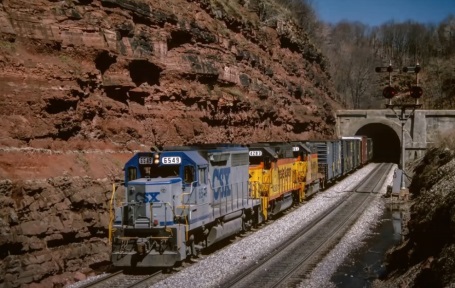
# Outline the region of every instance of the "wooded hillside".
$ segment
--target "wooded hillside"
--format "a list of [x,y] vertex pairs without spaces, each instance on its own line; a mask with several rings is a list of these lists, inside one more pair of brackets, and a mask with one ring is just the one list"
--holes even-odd
[[403,67],[419,64],[422,68],[419,74],[419,83],[424,92],[421,102],[426,109],[455,109],[455,16],[450,16],[437,25],[423,24],[409,21],[402,23],[389,22],[379,27],[370,27],[361,23],[344,22],[330,26],[320,25],[320,46],[331,64],[330,71],[337,90],[340,94],[347,108],[383,108],[384,99],[382,95],[382,89],[388,85],[388,73],[375,74],[375,66],[387,66],[391,63],[395,70],[392,77],[392,84],[398,91],[398,96],[402,98],[409,98],[409,86],[415,84],[416,79],[415,74],[406,74],[401,71]]
[[[371,27],[359,22],[343,22],[333,25],[321,22],[317,17],[310,0],[279,0],[278,3],[289,9],[298,24],[306,30],[311,40],[329,60],[330,67],[329,71],[338,92],[346,108],[384,108],[383,88],[389,84],[388,73],[380,74],[375,73],[375,67],[392,65],[394,69],[392,84],[398,91],[398,101],[409,101],[409,86],[415,84],[416,80],[415,74],[407,74],[402,72],[402,68],[406,66],[414,66],[418,63],[422,69],[419,75],[419,83],[424,92],[421,101],[426,109],[455,109],[455,15],[449,15],[442,23],[432,24],[425,24],[411,21],[403,22],[389,22],[377,27]],[[271,12],[276,9],[266,9],[271,5],[265,0],[257,0],[263,20],[274,21],[284,15]]]

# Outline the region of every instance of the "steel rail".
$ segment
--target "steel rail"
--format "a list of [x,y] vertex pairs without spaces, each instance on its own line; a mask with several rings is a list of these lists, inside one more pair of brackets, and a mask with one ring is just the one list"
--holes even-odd
[[[292,275],[298,269],[303,265],[329,242],[338,236],[340,230],[346,227],[346,223],[350,223],[358,217],[363,210],[365,202],[370,198],[370,194],[354,193],[349,193],[338,201],[331,207],[327,209],[320,215],[314,219],[298,233],[287,239],[278,245],[278,247],[265,257],[257,264],[246,269],[234,277],[222,284],[221,287],[243,287],[239,283],[245,282],[244,279],[248,279],[256,271],[266,266],[271,263],[285,253],[286,249],[282,249],[279,247],[293,247],[296,242],[302,237],[314,231],[317,226],[321,226],[322,221],[332,218],[340,211],[340,207],[349,206],[351,202],[359,201],[355,208],[350,210],[352,212],[341,221],[337,218],[338,225],[336,229],[326,233],[326,239],[321,241],[319,245],[311,251],[307,257],[304,257],[296,267],[284,275],[279,277],[274,277],[279,281],[270,280],[277,284],[272,286],[270,281],[258,283],[258,287],[276,287]],[[385,177],[380,176],[377,181],[379,175],[388,174],[383,171],[385,170],[389,171],[392,165],[378,164],[364,179],[360,180],[358,185],[348,192],[365,192],[365,185],[371,186],[370,192],[374,192],[378,185]],[[368,178],[376,180],[364,181]],[[270,265],[276,267],[281,265]],[[252,282],[245,281],[249,284]],[[270,274],[274,273],[270,270]]]
[[127,288],[137,287],[141,287],[149,281],[158,276],[162,274],[162,271],[158,271],[150,275],[139,275],[125,274],[125,271],[121,270],[114,273],[109,274],[103,277],[98,278],[91,282],[87,283],[80,287],[81,288],[107,287],[113,288],[116,287],[122,288],[129,287]]

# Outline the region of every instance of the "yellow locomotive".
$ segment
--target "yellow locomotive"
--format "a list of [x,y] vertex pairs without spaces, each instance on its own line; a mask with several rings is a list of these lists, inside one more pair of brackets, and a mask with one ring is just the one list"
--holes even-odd
[[[294,204],[303,202],[308,183],[313,183],[317,177],[317,155],[312,155],[310,149],[302,143],[298,142],[290,143],[258,143],[249,145],[249,156],[250,160],[249,173],[250,194],[252,198],[261,199],[261,213],[264,220],[285,210]],[[315,188],[312,184],[311,191],[316,192]]]

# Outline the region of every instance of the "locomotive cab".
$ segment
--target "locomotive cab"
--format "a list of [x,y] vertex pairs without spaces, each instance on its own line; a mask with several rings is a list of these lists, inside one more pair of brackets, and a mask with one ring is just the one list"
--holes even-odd
[[197,202],[195,191],[206,189],[206,176],[207,162],[201,157],[197,155],[188,155],[192,152],[163,151],[152,153],[137,153],[125,166],[125,192],[120,207],[116,208],[116,216],[114,224],[113,250],[111,259],[114,266],[129,267],[169,267],[186,258],[187,254],[186,248],[183,244],[186,240],[187,224],[190,220],[191,206]]
[[124,227],[147,228],[170,225],[174,224],[175,220],[179,221],[183,213],[176,214],[177,207],[185,203],[196,203],[195,193],[192,191],[198,189],[206,189],[206,173],[207,163],[204,163],[203,159],[199,158],[200,161],[195,162],[193,157],[186,157],[185,153],[182,154],[169,152],[160,153],[151,153],[139,155],[136,159],[134,158],[127,163],[125,189],[125,200],[115,222],[116,226]]
[[260,202],[251,198],[248,192],[248,149],[240,146],[212,146],[208,147],[169,147],[157,152],[138,152],[125,165],[125,183],[124,198],[113,201],[121,204],[115,211],[115,220],[113,226],[111,262],[115,267],[170,267],[190,256],[197,255],[199,249],[212,245],[258,223]]

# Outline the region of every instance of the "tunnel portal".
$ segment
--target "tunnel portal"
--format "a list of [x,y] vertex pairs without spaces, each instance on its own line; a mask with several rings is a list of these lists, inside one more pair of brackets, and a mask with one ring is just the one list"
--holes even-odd
[[396,111],[392,109],[373,109],[361,110],[357,109],[355,110],[338,110],[337,113],[336,133],[338,137],[344,136],[361,135],[366,135],[374,140],[374,157],[376,161],[390,161],[393,163],[399,163],[401,158],[401,133],[404,132],[404,138],[405,150],[404,157],[405,161],[418,159],[424,156],[428,148],[429,144],[437,142],[440,135],[444,133],[451,133],[455,126],[455,110],[429,110],[417,109],[412,113],[406,110],[407,120],[404,124],[399,118]]
[[383,162],[394,163],[398,164],[400,161],[400,157],[401,151],[400,140],[398,136],[394,130],[390,127],[384,124],[378,123],[370,123],[360,128],[356,133],[356,135],[364,135],[373,139],[373,162]]

